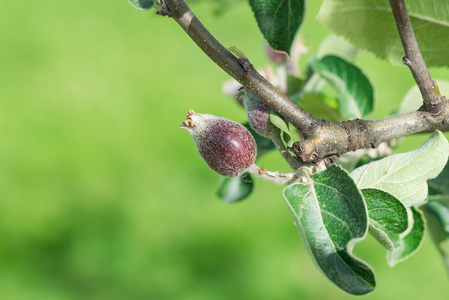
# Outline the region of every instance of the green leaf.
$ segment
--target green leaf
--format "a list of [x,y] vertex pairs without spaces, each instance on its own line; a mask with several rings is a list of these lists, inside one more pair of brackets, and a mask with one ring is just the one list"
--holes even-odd
[[396,250],[392,251],[387,251],[387,262],[390,267],[392,267],[398,263],[401,262],[415,254],[423,242],[426,224],[423,214],[419,209],[415,207],[410,207],[413,214],[413,218],[414,222],[413,227],[409,233],[405,237],[401,239],[400,243],[400,247]]
[[427,222],[427,226],[431,235],[432,239],[437,247],[442,257],[449,275],[449,196],[445,195],[443,196],[431,196],[425,206],[425,210],[424,210]]
[[406,207],[397,199],[393,196],[383,191],[375,189],[363,189],[362,192],[368,208],[369,220],[369,232],[388,250],[397,250],[400,246],[400,235],[406,231],[408,227],[408,216]]
[[366,236],[368,224],[367,208],[360,192],[348,173],[338,166],[334,165],[325,171],[317,173],[311,177],[307,174],[303,179],[303,183],[296,183],[284,188],[284,196],[292,214],[295,223],[306,247],[317,266],[323,271],[325,275],[339,287],[349,293],[356,295],[361,295],[371,292],[375,286],[375,280],[374,273],[368,265],[352,255],[352,250],[354,245]]
[[371,188],[379,189],[391,194],[403,203],[407,207],[414,206],[418,206],[424,203],[428,192],[426,180],[434,178],[442,171],[447,161],[449,154],[449,144],[447,140],[440,131],[435,131],[425,142],[420,148],[406,153],[395,154],[362,166],[352,171],[351,176],[360,189]]
[[289,128],[288,122],[280,115],[275,111],[271,110],[270,116],[270,120],[272,124],[276,127],[280,129],[283,134],[284,141],[285,141],[288,147],[292,147],[292,137]]
[[135,8],[141,10],[148,10],[152,8],[154,4],[154,1],[152,0],[126,0]]
[[339,95],[338,99],[340,112],[344,118],[350,119],[357,118],[361,118],[367,115],[373,110],[374,100],[374,94],[372,86],[367,77],[363,74],[361,70],[352,64],[337,56],[328,55],[313,63],[312,69],[325,79],[338,91]]
[[433,179],[428,181],[429,193],[431,195],[449,195],[449,164],[446,164],[443,170],[437,177]]
[[320,58],[329,55],[335,55],[343,58],[348,61],[352,61],[361,51],[355,47],[342,37],[337,36],[333,34],[330,34],[322,40],[320,44],[316,55]]
[[446,235],[447,236],[445,237],[449,239],[449,195],[444,195],[446,196],[433,196],[429,197],[429,200],[427,204],[426,202],[426,208],[429,212],[435,216],[437,216],[443,230]]
[[[422,96],[418,86],[414,85],[406,94],[402,100],[400,106],[398,110],[398,114],[402,114],[418,110],[422,106],[423,102]],[[449,81],[444,80],[440,79],[436,79],[441,95],[449,95]]]
[[[395,64],[400,64],[404,53],[389,3],[385,0],[324,0],[317,18],[321,22],[336,34],[344,37],[357,47],[371,51],[380,57],[386,59]],[[422,54],[428,66],[449,66],[449,61],[447,57],[447,49],[449,49],[449,11],[447,7],[447,0],[407,0],[406,4],[414,31]]]
[[328,121],[335,122],[341,122],[342,118],[337,109],[328,105],[325,99],[326,96],[320,93],[316,92],[302,92],[292,96],[292,100],[296,102],[303,108],[314,116],[319,119],[324,119]]
[[228,203],[241,201],[250,195],[253,189],[253,181],[251,176],[249,173],[245,173],[240,176],[232,177],[222,177],[219,183],[217,192],[217,196],[223,201]]
[[249,2],[252,9],[260,30],[268,43],[273,49],[289,53],[297,32],[304,18],[305,4],[305,0],[250,0]]

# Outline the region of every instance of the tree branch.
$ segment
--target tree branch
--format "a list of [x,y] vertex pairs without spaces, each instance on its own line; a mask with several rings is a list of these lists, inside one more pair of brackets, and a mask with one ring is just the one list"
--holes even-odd
[[376,148],[383,142],[403,136],[430,130],[434,131],[437,128],[447,124],[447,117],[449,113],[447,109],[439,117],[433,116],[430,112],[418,111],[390,117],[385,119],[372,121],[370,120],[356,120],[340,123],[324,122],[319,133],[304,140],[293,144],[292,150],[298,157],[300,161],[307,163],[316,163],[322,161],[327,168],[341,155],[348,152],[363,148]]
[[258,73],[245,57],[240,59],[235,56],[221,44],[214,37],[203,25],[194,14],[183,0],[164,0],[170,12],[167,15],[173,18],[202,50],[222,69],[244,86],[265,103],[285,118],[306,136],[313,134],[318,130],[321,121],[306,111],[266,80],[263,76]]
[[414,33],[404,0],[389,0],[392,11],[404,50],[405,56],[403,59],[403,63],[408,66],[420,90],[423,100],[425,110],[434,114],[441,113],[444,109],[446,102],[440,94],[437,85],[432,79],[421,53]]
[[348,152],[363,148],[376,148],[380,143],[402,136],[420,132],[433,130],[446,125],[449,112],[446,98],[441,96],[437,86],[432,80],[422,58],[414,36],[403,0],[390,0],[393,11],[406,53],[405,63],[409,66],[422,93],[425,105],[423,110],[375,121],[365,120],[355,120],[339,123],[334,123],[317,119],[299,106],[288,97],[276,88],[257,72],[246,57],[237,58],[214,38],[201,23],[183,0],[165,0],[163,15],[167,15],[175,20],[195,42],[216,64],[244,86],[262,101],[283,116],[303,134],[305,140],[293,143],[292,150],[302,163],[314,163],[321,168],[330,166],[338,157]]

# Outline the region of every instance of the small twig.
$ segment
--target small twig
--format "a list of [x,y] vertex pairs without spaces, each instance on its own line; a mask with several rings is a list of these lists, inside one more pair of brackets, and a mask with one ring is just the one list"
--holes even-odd
[[276,147],[279,152],[287,162],[292,169],[295,170],[299,169],[299,168],[305,164],[301,163],[292,156],[281,139],[280,135],[278,134],[277,134],[272,137],[272,140]]
[[403,59],[403,63],[408,66],[420,90],[423,100],[425,110],[433,114],[438,114],[443,112],[446,104],[444,97],[441,97],[437,85],[432,79],[421,53],[414,33],[404,0],[389,0],[392,11],[404,50],[405,56]]
[[263,168],[264,167],[260,168],[256,165],[254,163],[247,171],[255,176],[267,181],[277,184],[289,184],[295,181],[299,175],[296,173],[283,173],[268,171]]

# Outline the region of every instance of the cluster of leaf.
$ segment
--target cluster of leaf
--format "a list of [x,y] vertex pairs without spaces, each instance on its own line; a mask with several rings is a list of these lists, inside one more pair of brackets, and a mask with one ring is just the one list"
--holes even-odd
[[[420,148],[410,152],[392,155],[360,166],[349,173],[340,166],[334,165],[325,171],[314,174],[309,173],[307,168],[302,169],[302,180],[285,188],[283,194],[304,243],[313,260],[326,276],[338,286],[349,293],[358,295],[368,293],[375,288],[375,276],[370,266],[352,255],[353,246],[371,233],[387,251],[387,262],[391,267],[416,253],[422,243],[426,227],[426,221],[422,209],[426,213],[431,234],[449,269],[449,167],[443,168],[449,155],[449,143],[441,132],[435,131]],[[219,194],[225,201],[240,200],[252,192],[252,180],[248,173],[242,177],[224,178]],[[427,180],[439,175],[436,179],[429,181],[429,198]]]
[[[374,105],[374,93],[372,85],[366,75],[351,61],[359,51],[340,38],[332,35],[323,41],[316,53],[310,61],[304,75],[299,75],[289,71],[288,65],[298,63],[288,58],[277,65],[286,72],[285,78],[286,82],[277,84],[285,86],[285,93],[302,107],[317,118],[335,122],[340,122],[345,120],[366,117],[372,112]],[[268,48],[268,52],[290,49],[303,19],[305,1],[296,1],[304,4],[289,6],[289,1],[258,1],[249,1],[254,11],[256,19],[263,34],[270,46],[278,50]],[[254,182],[250,174],[245,174],[244,179],[236,178],[221,178],[217,194],[225,202],[235,202],[245,199],[252,191]],[[290,147],[292,138],[289,128],[289,124],[283,118],[273,111],[270,117],[272,124],[279,129],[288,148]],[[258,157],[275,148],[274,144],[268,139],[257,134],[247,123],[246,126],[255,137],[258,147]],[[283,34],[265,33],[269,24],[276,24],[280,32],[284,32],[289,27],[294,34],[287,36]],[[282,15],[277,15],[280,11],[288,15],[297,15],[298,22],[284,22]],[[275,11],[276,13],[271,22],[264,24],[269,18]],[[243,97],[255,97],[250,93],[242,93]],[[333,93],[326,92],[325,88],[330,86]],[[283,40],[279,45],[272,42]],[[271,5],[280,2],[280,7]],[[286,51],[282,52],[287,56]]]
[[387,262],[391,266],[409,257],[417,251],[423,240],[426,222],[420,208],[427,200],[427,180],[436,177],[446,163],[449,155],[449,144],[441,132],[437,131],[419,148],[411,152],[392,155],[380,160],[366,164],[348,173],[340,167],[335,165],[325,171],[309,176],[306,183],[297,183],[285,188],[284,195],[305,244],[318,267],[339,287],[352,294],[364,294],[372,291],[375,286],[374,274],[369,266],[352,255],[352,249],[355,243],[364,238],[369,231],[387,250]]
[[[352,254],[353,246],[371,233],[387,251],[387,262],[391,267],[409,257],[417,251],[423,240],[426,224],[449,270],[449,167],[445,167],[449,154],[449,143],[441,132],[435,131],[421,147],[411,152],[393,155],[374,161],[356,161],[348,171],[337,165],[333,165],[325,171],[313,174],[308,168],[301,168],[301,180],[285,188],[283,194],[303,241],[313,260],[326,276],[339,287],[349,293],[359,295],[372,291],[375,286],[375,276],[370,266]],[[364,118],[372,112],[374,105],[374,93],[372,85],[365,74],[351,62],[358,50],[341,39],[331,36],[323,41],[315,56],[310,60],[304,76],[288,72],[285,91],[291,98],[316,117],[336,122],[357,118]],[[318,16],[319,20],[335,33],[343,37],[360,49],[365,49],[396,64],[402,60],[403,52],[388,0],[324,0]],[[306,0],[249,0],[261,33],[272,48],[289,54],[305,15]],[[408,0],[407,5],[413,26],[424,57],[429,65],[448,66],[447,51],[449,45],[449,13],[439,8],[445,7],[444,1]],[[253,191],[253,180],[248,173],[240,177],[222,178],[218,190],[218,196],[225,202],[236,202],[245,198]],[[257,142],[259,156],[276,148],[271,140],[256,133],[247,125]],[[290,134],[287,122],[273,112],[270,119],[282,135],[287,148]],[[150,0],[127,0],[136,8],[146,10],[155,4]],[[419,107],[415,91],[404,97],[405,107]],[[251,97],[251,93],[244,93],[244,97]],[[288,59],[281,64],[286,66]]]
[[[349,293],[358,295],[370,292],[375,288],[375,276],[370,266],[352,254],[353,246],[371,233],[387,251],[387,263],[391,267],[414,254],[422,243],[426,227],[425,212],[428,217],[431,234],[449,269],[449,177],[449,167],[436,179],[429,182],[431,192],[428,198],[427,180],[435,178],[446,164],[449,154],[449,145],[442,133],[437,131],[419,149],[406,153],[393,155],[365,164],[358,162],[359,166],[350,173],[336,164],[323,172],[311,174],[304,168],[303,181],[284,188],[284,196],[305,245],[313,260],[326,276],[339,287]],[[309,61],[307,75],[286,81],[286,92],[295,91],[290,97],[308,111],[317,117],[336,122],[357,118],[364,118],[372,112],[374,105],[374,93],[369,78],[351,61],[358,51],[333,35],[323,41],[315,56]],[[318,17],[335,32],[344,36],[358,47],[370,50],[382,57],[398,64],[403,53],[388,2],[382,1],[343,1],[325,0]],[[269,45],[274,49],[290,52],[297,31],[302,23],[305,5],[303,1],[285,1],[249,0],[260,29]],[[253,182],[249,173],[242,178],[228,178],[223,180],[218,193],[221,198],[229,202],[242,200],[252,192]],[[386,22],[354,22],[357,26],[348,26],[347,20],[366,18],[360,11],[368,9],[371,18],[385,18]],[[253,132],[260,145],[261,155],[274,147],[269,141]],[[411,93],[403,100],[403,106],[418,108],[416,93]],[[430,63],[440,65],[447,62],[438,59],[438,53],[427,54],[425,50],[426,55],[431,56]],[[384,41],[382,37],[367,36],[366,32],[380,32],[391,37]],[[334,89],[334,93],[330,94],[322,87],[326,84]],[[418,8],[415,3],[410,7],[425,10],[419,14],[430,13],[425,7]],[[426,24],[435,28],[438,24]],[[294,74],[288,74],[287,78],[293,78]],[[420,27],[418,37],[423,34]],[[432,49],[433,44],[424,49]],[[358,38],[364,34],[366,39]]]

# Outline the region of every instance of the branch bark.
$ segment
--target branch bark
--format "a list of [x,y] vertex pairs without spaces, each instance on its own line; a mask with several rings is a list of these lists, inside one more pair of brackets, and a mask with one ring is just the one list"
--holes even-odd
[[327,168],[341,155],[348,152],[363,148],[376,148],[383,142],[403,136],[432,130],[445,125],[449,111],[446,109],[444,113],[436,117],[429,112],[417,111],[405,114],[390,117],[385,119],[377,120],[356,120],[340,123],[335,123],[325,122],[321,128],[319,133],[304,140],[293,144],[292,150],[298,157],[300,161],[305,162],[317,163],[322,162]]
[[407,10],[406,5],[404,0],[389,0],[392,11],[403,47],[405,54],[403,59],[403,63],[408,66],[420,90],[423,100],[425,110],[434,114],[441,113],[444,109],[446,102],[440,94],[436,82],[433,81],[423,58],[420,51],[412,26]]
[[235,56],[219,42],[215,38],[203,25],[194,14],[183,0],[164,0],[169,10],[168,16],[174,19],[203,51],[207,55],[222,69],[244,86],[260,99],[288,120],[294,126],[306,136],[313,134],[319,129],[320,121],[302,108],[269,82],[261,75],[256,71],[252,65],[246,58],[240,59]]
[[301,162],[328,167],[342,154],[362,148],[375,148],[381,143],[399,137],[420,132],[433,130],[446,124],[449,112],[446,98],[441,96],[436,85],[432,80],[420,53],[403,0],[390,0],[391,5],[406,53],[405,63],[409,66],[422,93],[425,105],[423,110],[375,121],[365,120],[355,120],[339,123],[334,123],[317,119],[299,106],[257,72],[246,57],[237,58],[214,38],[193,13],[183,0],[165,0],[165,9],[164,14],[174,19],[206,54],[220,67],[265,103],[283,116],[303,134],[305,140],[293,143],[292,150]]

